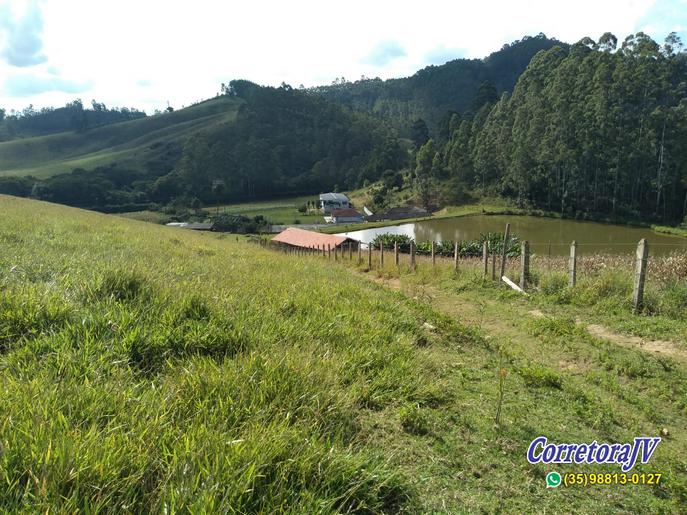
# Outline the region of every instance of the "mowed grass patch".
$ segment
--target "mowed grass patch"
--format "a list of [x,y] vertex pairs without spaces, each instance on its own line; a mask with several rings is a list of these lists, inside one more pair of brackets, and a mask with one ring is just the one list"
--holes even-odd
[[249,217],[262,216],[266,219],[275,224],[325,224],[323,213],[319,212],[301,213],[298,209],[310,202],[317,202],[320,195],[314,194],[310,195],[284,198],[272,200],[245,202],[205,208],[208,213],[222,213],[243,215]]
[[[115,217],[3,196],[0,200],[6,222],[1,230],[0,279],[3,295],[0,301],[0,381],[4,394],[0,400],[0,509],[6,511],[61,511],[334,512],[413,512],[421,508],[421,497],[401,467],[391,465],[385,449],[367,443],[361,436],[363,415],[414,404],[432,412],[451,401],[440,386],[441,375],[431,359],[433,345],[450,345],[460,327],[444,331],[432,315],[403,297],[315,261],[278,255],[230,236],[185,232]],[[440,328],[429,345],[418,346],[428,319]]]

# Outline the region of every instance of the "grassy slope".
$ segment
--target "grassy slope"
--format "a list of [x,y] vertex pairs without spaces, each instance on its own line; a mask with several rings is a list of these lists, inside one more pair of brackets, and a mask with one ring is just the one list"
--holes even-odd
[[[304,214],[299,212],[298,208],[309,201],[317,201],[319,197],[317,194],[261,201],[255,201],[231,204],[218,207],[220,213],[234,214],[239,214],[250,217],[261,215],[270,221],[276,224],[292,224],[297,220],[301,223],[307,224],[314,223],[324,223],[324,219],[321,213]],[[216,213],[216,208],[209,207],[205,210],[211,213]]]
[[77,167],[90,168],[115,162],[136,164],[155,157],[157,152],[164,151],[165,144],[172,142],[182,143],[195,132],[213,125],[232,121],[241,102],[224,96],[176,112],[104,126],[81,132],[69,132],[39,137],[23,139],[0,143],[0,175],[31,175],[42,177],[68,172]]
[[[642,374],[630,376],[612,363],[638,359],[632,352],[602,347],[608,359],[597,364],[597,343],[575,333],[559,344],[555,327],[541,326],[542,339],[509,341],[516,333],[504,331],[501,339],[468,329],[436,310],[445,307],[422,285],[434,280],[443,290],[458,292],[475,288],[475,283],[429,272],[416,275],[410,297],[380,287],[341,264],[277,254],[230,236],[194,233],[0,195],[5,224],[0,229],[0,384],[0,510],[61,510],[271,512],[387,511],[636,512],[677,511],[686,500],[684,367],[649,359]],[[545,468],[527,465],[524,455],[528,442],[541,433],[558,440],[627,439],[636,434],[653,434],[665,424],[673,433],[645,469],[666,472],[665,487],[612,487],[547,491],[544,487]],[[504,344],[508,381],[501,428],[493,426],[500,346]],[[594,374],[555,369],[560,388],[540,368],[552,368],[558,354],[584,357]],[[515,296],[492,294],[494,312],[508,313],[504,327],[524,321],[522,315],[503,309],[517,304]]]

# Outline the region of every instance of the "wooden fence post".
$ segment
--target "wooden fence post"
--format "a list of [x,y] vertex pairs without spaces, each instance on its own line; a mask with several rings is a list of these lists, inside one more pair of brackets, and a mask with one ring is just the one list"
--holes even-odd
[[520,288],[524,291],[529,280],[530,272],[530,263],[529,244],[527,240],[521,241],[521,265],[520,284]]
[[435,252],[435,243],[433,240],[431,243],[431,254],[432,266],[434,267],[436,263]]
[[458,253],[459,245],[457,240],[454,244],[454,270],[457,271],[458,269]]
[[352,261],[352,242],[349,241],[348,244],[348,253],[349,261]]
[[358,243],[358,263],[361,263],[362,261],[362,248],[360,240]]
[[641,311],[643,304],[643,298],[649,249],[647,239],[642,239],[639,243],[636,252],[636,261],[633,296],[633,306],[635,315]]
[[383,268],[384,266],[384,246],[383,242],[380,242],[380,268]]
[[394,257],[395,265],[398,266],[399,264],[399,263],[398,242],[394,242]]
[[328,259],[332,260],[331,259],[331,244],[327,244],[327,249]]
[[368,270],[371,270],[372,268],[372,255],[373,245],[374,244],[370,243],[368,245]]
[[494,252],[492,252],[492,263],[491,272],[492,280],[496,280],[496,268],[497,254],[494,250]]
[[482,250],[483,267],[484,271],[485,278],[488,274],[488,245],[487,241],[483,241]]
[[510,224],[507,222],[505,229],[502,248],[502,256],[500,273],[499,278],[499,284],[501,279],[505,274],[507,251],[509,236]]
[[411,268],[415,269],[415,245],[413,241],[411,241],[410,244],[410,262]]
[[334,260],[337,261],[338,259],[338,254],[339,248],[336,244],[334,247]]
[[576,267],[577,261],[576,257],[577,245],[576,241],[573,241],[570,246],[569,269],[569,279],[568,283],[569,287],[574,287],[576,284]]

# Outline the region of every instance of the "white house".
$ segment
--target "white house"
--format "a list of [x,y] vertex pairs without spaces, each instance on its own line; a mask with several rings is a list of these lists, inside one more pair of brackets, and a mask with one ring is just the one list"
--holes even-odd
[[339,193],[323,193],[325,194],[320,194],[319,199],[320,208],[324,214],[330,214],[334,209],[349,208],[350,206],[350,201],[346,195]]

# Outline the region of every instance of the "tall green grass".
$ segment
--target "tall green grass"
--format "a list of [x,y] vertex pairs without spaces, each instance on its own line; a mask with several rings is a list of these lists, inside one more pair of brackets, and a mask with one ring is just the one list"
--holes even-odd
[[[411,282],[413,293],[407,296],[374,283],[344,262],[275,253],[235,236],[196,233],[0,195],[4,223],[0,233],[0,511],[15,512],[426,513],[572,511],[678,512],[687,500],[684,466],[687,380],[683,363],[598,341],[576,323],[574,316],[552,316],[531,322],[517,310],[547,297],[529,300],[495,287],[462,264],[458,274],[448,262],[434,269],[421,259],[416,273],[389,264],[380,275]],[[639,470],[665,472],[666,484],[659,488],[546,490],[545,469],[525,462],[527,444],[542,433],[557,441],[630,440],[636,434],[656,434],[663,426],[671,430],[652,462]],[[457,297],[474,298],[506,320],[495,335],[485,321],[481,330],[464,326],[462,313],[442,314]],[[451,292],[443,306],[433,287]],[[589,309],[572,304],[554,304],[562,308]],[[560,361],[573,362],[577,368],[561,368]]]
[[432,382],[426,352],[416,347],[425,315],[403,299],[306,261],[295,267],[291,261],[230,238],[197,234],[26,201],[1,197],[5,222],[0,232],[4,244],[0,259],[0,378],[4,394],[0,400],[0,506],[2,510],[116,511],[317,512],[394,512],[415,505],[414,486],[387,462],[382,451],[359,442],[358,412],[411,403],[438,406],[446,397]]

